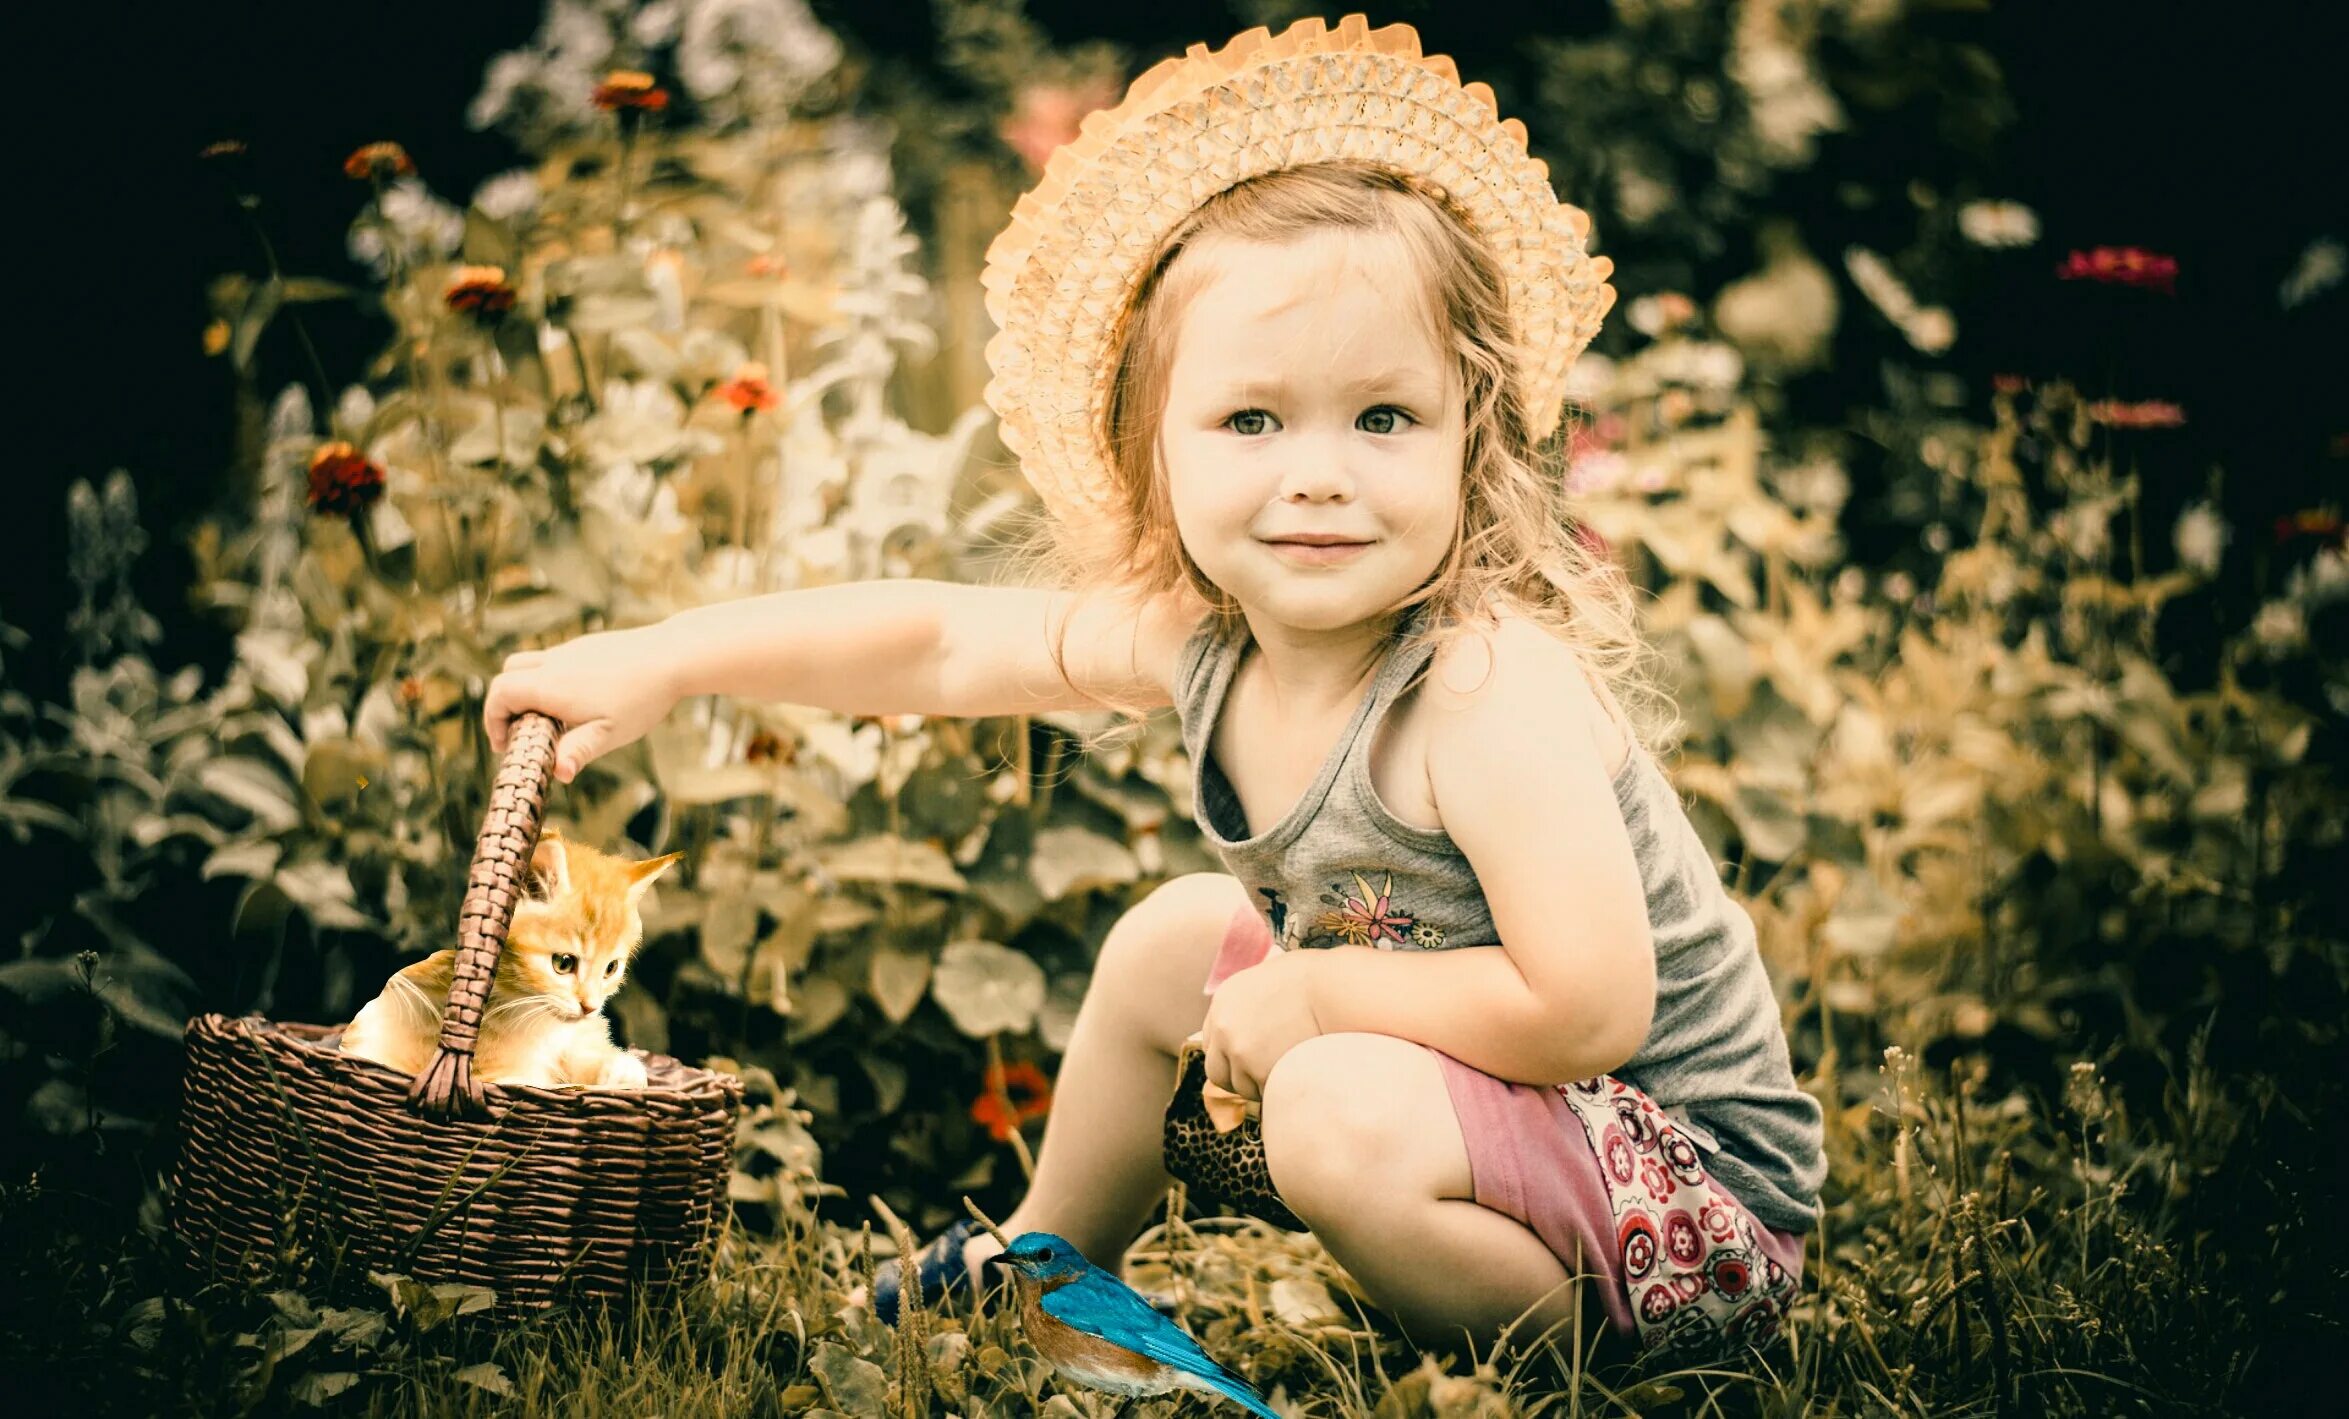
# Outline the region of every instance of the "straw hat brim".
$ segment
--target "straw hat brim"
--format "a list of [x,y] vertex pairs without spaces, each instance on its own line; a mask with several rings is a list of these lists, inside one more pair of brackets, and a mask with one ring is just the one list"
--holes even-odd
[[1489,86],[1461,83],[1449,57],[1422,55],[1415,28],[1401,23],[1373,30],[1355,13],[1331,29],[1318,19],[1299,20],[1275,38],[1262,26],[1239,34],[1217,51],[1199,44],[1140,75],[1117,106],[1086,116],[1075,139],[1056,151],[988,250],[981,283],[996,332],[985,347],[992,374],[983,397],[1000,418],[1001,436],[1051,514],[1073,525],[1115,514],[1105,427],[1111,377],[1110,346],[1147,267],[1167,236],[1205,200],[1245,180],[1287,167],[1349,157],[1393,167],[1441,190],[1488,247],[1500,270],[1527,364],[1518,377],[1530,434],[1541,440],[1557,425],[1570,364],[1590,342],[1614,300],[1611,260],[1587,253],[1588,215],[1556,198],[1544,162],[1529,155],[1524,124],[1500,117]]

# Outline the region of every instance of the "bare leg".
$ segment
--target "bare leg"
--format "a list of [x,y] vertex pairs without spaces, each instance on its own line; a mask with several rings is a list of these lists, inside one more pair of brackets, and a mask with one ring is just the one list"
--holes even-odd
[[[1104,942],[1063,1058],[1028,1194],[1000,1225],[1007,1237],[1038,1229],[1057,1234],[1112,1272],[1165,1193],[1169,1180],[1162,1161],[1162,1121],[1182,1043],[1204,1020],[1208,1000],[1203,988],[1232,915],[1247,903],[1241,883],[1226,874],[1198,873],[1170,879],[1117,919]],[[974,1267],[1001,1248],[982,1232],[965,1244],[965,1263]]]
[[1309,1039],[1281,1058],[1265,1083],[1264,1122],[1268,1164],[1285,1201],[1308,1223],[1336,1261],[1409,1332],[1423,1340],[1454,1339],[1466,1328],[1481,1353],[1513,1322],[1512,1346],[1525,1347],[1555,1324],[1555,1342],[1573,1346],[1605,1319],[1594,1281],[1577,1281],[1537,1234],[1513,1218],[1475,1202],[1466,1148],[1435,1055],[1413,1042],[1382,1035],[1343,1033]]

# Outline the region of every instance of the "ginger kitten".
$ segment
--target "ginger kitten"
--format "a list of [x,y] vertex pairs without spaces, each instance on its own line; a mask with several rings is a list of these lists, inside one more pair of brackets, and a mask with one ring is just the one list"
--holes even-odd
[[[474,1055],[473,1073],[484,1082],[549,1087],[570,1085],[642,1088],[648,1083],[643,1063],[614,1044],[602,1007],[625,979],[628,961],[642,940],[641,895],[682,853],[631,862],[567,840],[551,825],[544,830],[530,862],[532,894],[517,904],[483,1014]],[[397,972],[344,1031],[341,1050],[414,1076],[434,1055],[455,967],[456,950],[444,949]]]

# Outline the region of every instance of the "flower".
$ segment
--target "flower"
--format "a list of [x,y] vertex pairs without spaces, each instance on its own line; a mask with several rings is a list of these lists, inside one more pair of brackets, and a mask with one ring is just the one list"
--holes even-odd
[[228,321],[216,319],[205,326],[202,337],[202,348],[207,356],[217,356],[226,351],[231,341],[232,331]]
[[733,378],[715,391],[719,399],[737,409],[746,419],[755,412],[771,411],[779,405],[779,398],[769,383],[767,366],[763,362],[747,361],[737,369]]
[[[1021,1124],[1049,1113],[1052,1093],[1050,1079],[1033,1063],[1021,1061],[1000,1067],[991,1064],[984,1073],[981,1090],[970,1106],[970,1117],[985,1127],[996,1142],[1008,1142]],[[1007,1101],[1011,1112],[1005,1112]]]
[[669,98],[667,91],[657,86],[652,76],[642,71],[614,70],[607,72],[592,94],[592,101],[596,107],[609,111],[658,111],[666,108]]
[[467,266],[457,267],[444,293],[444,302],[450,311],[468,317],[485,326],[494,325],[514,307],[517,293],[500,266]]
[[744,760],[749,763],[773,763],[787,766],[796,760],[796,745],[769,730],[762,729],[754,732],[744,749]]
[[535,175],[528,169],[517,168],[489,177],[478,186],[471,200],[474,208],[493,221],[506,221],[524,216],[536,210],[541,200],[541,194]]
[[1961,233],[1967,240],[1981,247],[1998,248],[2029,246],[2038,240],[2040,228],[2036,212],[2022,203],[2004,200],[1986,200],[1967,203],[1958,212],[1958,222]]
[[2057,278],[2065,280],[2085,280],[2155,289],[2166,295],[2173,295],[2178,263],[2175,257],[2132,247],[2099,247],[2086,251],[2073,250],[2057,269]]
[[1992,376],[1992,386],[1995,392],[2003,394],[2015,394],[2025,392],[2030,386],[2030,381],[2027,376],[2011,373],[1999,373]]
[[346,159],[343,166],[346,175],[354,179],[382,180],[387,178],[412,174],[416,171],[414,163],[401,145],[393,142],[382,141],[369,143],[353,151]]
[[2349,269],[2349,250],[2335,237],[2322,237],[2313,242],[2303,251],[2292,272],[2279,286],[2279,304],[2286,309],[2295,308],[2338,284]]
[[2174,402],[2157,400],[2129,402],[2108,399],[2094,402],[2088,406],[2087,413],[2091,419],[2117,428],[2149,428],[2178,427],[2186,421],[2182,408]]
[[1957,331],[1954,316],[1944,307],[1934,306],[1917,309],[1902,324],[1903,333],[1913,347],[1927,354],[1938,354],[1946,351],[1955,340]]
[[1358,873],[1354,879],[1358,895],[1344,898],[1340,910],[1323,913],[1319,920],[1320,929],[1334,933],[1357,945],[1371,945],[1383,939],[1401,945],[1408,943],[1407,931],[1415,924],[1412,919],[1392,911],[1391,894],[1392,879],[1390,874],[1375,893]]
[[1626,317],[1629,324],[1640,333],[1657,338],[1689,322],[1697,314],[1697,307],[1691,298],[1677,291],[1663,291],[1635,298],[1630,304]]
[[313,453],[308,466],[308,504],[315,513],[350,515],[362,512],[381,498],[385,481],[385,471],[358,451],[352,444],[340,440],[324,443]]
[[2215,574],[2220,562],[2223,549],[2231,534],[2228,525],[2207,502],[2196,502],[2182,511],[2173,528],[2173,542],[2180,562],[2204,576]]
[[2329,508],[2309,508],[2277,518],[2274,525],[2274,540],[2280,547],[2305,536],[2336,540],[2342,536],[2345,524],[2341,514]]
[[1014,111],[998,127],[999,137],[1023,157],[1032,170],[1042,171],[1054,151],[1077,137],[1081,121],[1093,111],[1111,106],[1119,95],[1105,78],[1094,77],[1077,86],[1038,84],[1022,86],[1015,99]]

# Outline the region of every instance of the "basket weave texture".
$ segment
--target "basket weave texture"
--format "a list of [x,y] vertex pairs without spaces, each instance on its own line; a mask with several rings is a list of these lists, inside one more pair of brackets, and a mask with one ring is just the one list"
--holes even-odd
[[479,1083],[470,1064],[482,1008],[538,833],[557,726],[544,714],[516,717],[476,849],[459,923],[460,951],[438,1053],[417,1078],[338,1051],[341,1028],[204,1014],[188,1025],[182,1144],[171,1208],[190,1263],[208,1273],[274,1260],[290,1247],[338,1249],[345,1275],[385,1269],[428,1282],[463,1282],[492,1288],[500,1311],[517,1314],[557,1303],[689,1284],[704,1275],[724,1209],[742,1088],[737,1078],[643,1053],[650,1086],[639,1089],[561,1089]]

